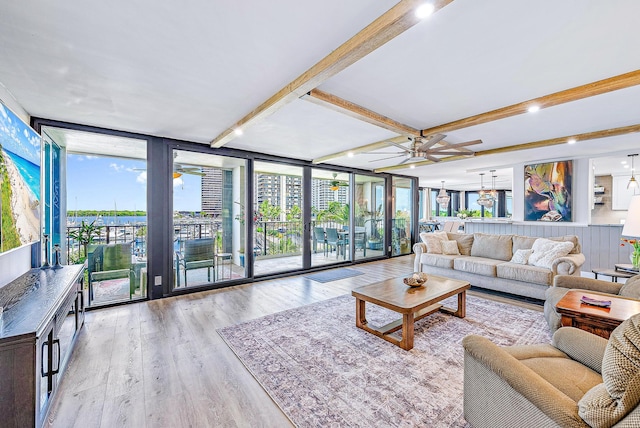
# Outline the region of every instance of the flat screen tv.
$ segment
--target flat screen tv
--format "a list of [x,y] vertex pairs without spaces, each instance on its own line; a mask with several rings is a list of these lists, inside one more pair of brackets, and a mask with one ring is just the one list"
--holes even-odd
[[6,106],[0,102],[0,189],[1,193],[0,204],[0,252],[4,252],[20,246],[40,240],[41,222],[41,137],[30,127]]

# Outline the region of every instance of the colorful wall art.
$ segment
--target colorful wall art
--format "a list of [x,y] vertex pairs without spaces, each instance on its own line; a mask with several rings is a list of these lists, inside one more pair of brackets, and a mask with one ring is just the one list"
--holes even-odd
[[40,240],[40,223],[41,209],[40,204],[41,182],[41,137],[8,108],[0,103],[0,191],[1,195],[0,204],[0,251],[6,251],[28,243]]
[[526,165],[525,168],[524,221],[572,221],[572,186],[573,166],[571,160]]

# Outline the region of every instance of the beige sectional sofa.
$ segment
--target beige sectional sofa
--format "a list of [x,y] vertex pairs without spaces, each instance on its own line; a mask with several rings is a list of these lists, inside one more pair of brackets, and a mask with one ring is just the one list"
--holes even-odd
[[499,235],[479,233],[469,234],[438,232],[438,233],[420,233],[422,242],[415,244],[413,248],[415,255],[414,270],[455,279],[465,280],[478,287],[544,300],[546,290],[552,286],[555,275],[580,275],[580,268],[585,260],[577,236],[572,235],[548,238],[531,237],[516,235]]

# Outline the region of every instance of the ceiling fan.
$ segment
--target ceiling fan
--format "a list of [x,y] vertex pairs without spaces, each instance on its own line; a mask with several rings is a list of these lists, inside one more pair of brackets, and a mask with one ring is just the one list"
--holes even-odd
[[340,180],[337,180],[337,173],[333,173],[333,180],[329,182],[330,186],[330,190],[336,191],[341,187],[345,187],[349,184],[345,182]]
[[435,134],[429,137],[416,136],[408,140],[412,143],[409,147],[390,141],[388,143],[401,149],[401,152],[361,152],[368,154],[393,154],[394,156],[373,160],[369,162],[377,162],[383,160],[404,156],[406,158],[400,162],[399,165],[409,163],[427,160],[434,162],[440,162],[441,158],[436,156],[458,155],[469,156],[475,155],[472,150],[465,148],[465,146],[473,145],[482,143],[481,139],[461,143],[451,144],[442,140],[447,136],[443,134]]
[[[205,173],[203,172],[201,167],[189,166],[174,162],[178,154],[174,153],[173,172],[173,180],[178,178],[185,174],[201,176],[205,176]],[[143,168],[141,169],[136,168],[133,170],[140,171],[147,171]]]

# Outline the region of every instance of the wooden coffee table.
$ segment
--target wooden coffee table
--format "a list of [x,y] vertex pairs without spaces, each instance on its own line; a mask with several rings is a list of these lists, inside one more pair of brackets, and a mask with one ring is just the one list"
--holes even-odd
[[[579,328],[608,339],[612,331],[625,320],[635,314],[640,313],[640,301],[634,299],[583,290],[570,290],[566,294],[556,305],[556,310],[561,316],[561,322],[562,326],[570,326]],[[585,304],[580,302],[581,296],[585,296],[600,300],[610,300],[611,304],[610,308],[599,307]]]
[[[410,287],[404,284],[402,277],[383,281],[352,290],[352,294],[356,299],[356,326],[366,331],[384,339],[406,350],[412,349],[414,344],[414,322],[440,310],[464,319],[466,304],[466,292],[470,287],[469,282],[451,279],[433,275],[429,275],[427,282],[421,287]],[[366,301],[402,314],[403,318],[381,327],[368,326],[365,307]],[[458,307],[455,311],[437,302],[458,294]],[[402,329],[401,340],[390,334]]]

